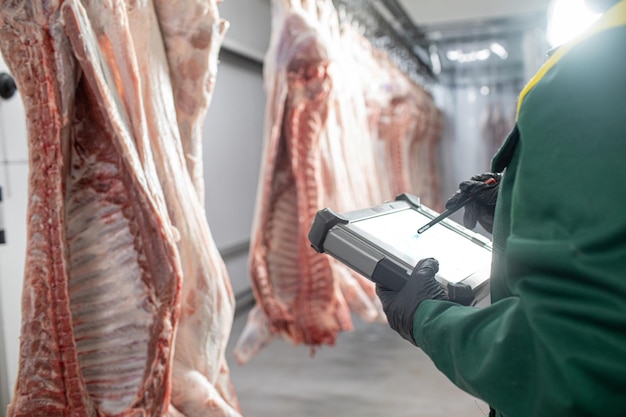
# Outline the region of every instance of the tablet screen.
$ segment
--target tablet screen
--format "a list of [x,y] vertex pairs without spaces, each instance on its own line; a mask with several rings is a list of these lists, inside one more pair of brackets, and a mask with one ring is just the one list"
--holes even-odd
[[435,258],[439,261],[440,269],[438,274],[446,281],[456,283],[466,278],[473,273],[490,265],[491,259],[491,251],[459,233],[440,224],[436,224],[422,234],[417,234],[417,229],[428,223],[431,219],[416,210],[408,209],[351,222],[352,227],[357,231],[361,230],[375,239],[371,239],[384,249],[394,254],[409,265],[416,265],[421,259],[431,257]]

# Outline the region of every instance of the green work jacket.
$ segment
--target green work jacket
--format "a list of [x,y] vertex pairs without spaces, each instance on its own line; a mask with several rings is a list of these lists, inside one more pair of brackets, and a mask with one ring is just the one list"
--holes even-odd
[[626,416],[626,0],[622,0],[608,11],[580,38],[555,52],[521,94],[516,127],[493,160],[493,170],[504,170],[495,215],[491,287],[492,304],[484,308],[466,307],[443,301],[429,300],[421,303],[414,316],[414,339],[442,372],[458,387],[490,404],[500,416],[513,417]]

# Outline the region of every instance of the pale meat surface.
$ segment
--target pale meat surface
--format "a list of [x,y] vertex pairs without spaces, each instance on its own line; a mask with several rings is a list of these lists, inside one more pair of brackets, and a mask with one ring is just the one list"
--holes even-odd
[[[213,242],[201,202],[186,166],[178,125],[169,67],[155,11],[152,2],[69,1],[40,4],[5,2],[0,5],[4,24],[0,33],[0,46],[15,76],[27,109],[30,146],[29,240],[24,289],[20,366],[14,398],[9,408],[9,416],[240,416],[237,400],[229,380],[224,351],[232,322],[234,302],[225,267]],[[42,328],[50,337],[42,338]],[[174,342],[183,348],[174,350]]]
[[229,23],[220,18],[216,0],[153,0],[165,46],[169,67],[178,123],[186,164],[197,191],[200,201],[204,203],[204,189],[202,135],[202,128],[206,112],[210,104],[217,77],[219,51]]
[[351,295],[358,292],[352,276],[327,256],[315,253],[310,247],[308,232],[317,210],[325,204],[337,183],[336,174],[340,171],[324,157],[330,153],[339,161],[343,160],[341,144],[333,149],[327,128],[338,125],[336,118],[341,116],[336,99],[336,69],[333,56],[332,35],[338,36],[338,29],[326,25],[335,10],[324,2],[286,2],[274,1],[273,5],[272,36],[264,67],[265,86],[267,94],[265,145],[258,192],[250,256],[250,272],[258,306],[250,313],[248,322],[235,349],[235,356],[240,363],[245,363],[274,336],[285,337],[295,344],[303,343],[312,347],[334,343],[338,333],[352,328],[348,304],[341,290],[346,289]]
[[[366,321],[384,321],[384,316],[372,282],[325,255],[325,261],[311,248],[307,236],[316,212],[326,206],[342,212],[379,204],[403,192],[419,192],[428,204],[438,192],[426,187],[435,186],[436,166],[430,159],[425,167],[415,168],[411,165],[423,164],[424,146],[414,146],[415,141],[426,143],[424,132],[430,122],[421,105],[435,107],[431,97],[398,69],[385,53],[375,48],[349,24],[341,23],[331,1],[273,0],[272,5],[272,38],[265,58],[264,75],[267,96],[265,143],[250,253],[250,272],[257,305],[252,311],[235,349],[235,356],[240,363],[246,363],[275,336],[283,337],[295,344],[305,344],[313,347],[334,344],[338,332],[352,329],[350,310]],[[420,189],[414,189],[412,173],[416,170],[428,178],[418,177]],[[431,129],[432,139],[436,141],[435,130]]]
[[[277,18],[284,18],[283,38],[274,54],[275,75],[270,79],[268,111],[272,113],[268,131],[255,223],[261,226],[254,229],[251,256],[251,270],[255,292],[269,323],[272,333],[284,335],[295,343],[304,343],[309,345],[332,344],[339,331],[350,328],[349,311],[331,274],[330,260],[322,255],[309,253],[308,228],[318,208],[324,202],[324,190],[321,183],[320,132],[325,127],[329,112],[329,95],[332,90],[332,77],[325,47],[315,35],[307,16],[301,13],[287,14]],[[292,33],[302,34],[309,29],[303,36],[291,37]]]
[[[149,183],[136,151],[138,145],[126,141],[93,105],[93,97],[79,80],[68,42],[58,22],[58,8],[3,3],[0,8],[3,21],[0,39],[3,54],[16,78],[28,117],[30,162],[27,259],[24,280],[19,374],[12,402],[8,410],[9,416],[74,416],[162,414],[167,408],[172,346],[181,273],[168,216],[158,201],[161,190]],[[100,241],[103,231],[111,232],[119,240]],[[118,375],[121,383],[107,393],[101,387],[110,385]],[[107,325],[109,313],[125,316]],[[111,283],[115,276],[125,279],[121,288]],[[115,261],[101,259],[102,252],[111,252]],[[115,342],[118,348],[112,355],[108,342]],[[109,287],[106,297],[101,291]]]

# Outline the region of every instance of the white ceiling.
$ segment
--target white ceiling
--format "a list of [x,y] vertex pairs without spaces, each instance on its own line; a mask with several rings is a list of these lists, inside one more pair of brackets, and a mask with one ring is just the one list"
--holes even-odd
[[418,26],[427,25],[433,25],[463,21],[480,20],[546,12],[550,0],[398,0],[413,20]]

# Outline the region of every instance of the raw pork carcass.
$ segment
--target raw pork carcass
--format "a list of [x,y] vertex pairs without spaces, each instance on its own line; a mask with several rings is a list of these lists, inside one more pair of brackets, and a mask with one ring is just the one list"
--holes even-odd
[[312,250],[307,236],[316,211],[325,206],[353,208],[360,204],[368,204],[381,196],[378,184],[370,174],[374,163],[368,135],[365,106],[357,101],[358,88],[347,91],[350,77],[340,61],[340,32],[336,14],[331,2],[288,2],[274,1],[273,6],[273,32],[265,63],[265,82],[268,99],[266,114],[265,148],[257,201],[250,256],[250,270],[257,303],[235,349],[235,356],[241,364],[246,362],[275,335],[283,336],[296,344],[303,343],[313,347],[324,344],[334,344],[338,332],[352,329],[350,308],[370,322],[380,317],[380,306],[376,299],[372,284],[337,262]]
[[23,318],[18,379],[9,416],[239,416],[238,404],[229,381],[224,351],[231,325],[234,301],[226,271],[212,240],[201,203],[186,166],[178,125],[169,67],[156,14],[151,2],[71,0],[60,2],[1,2],[0,47],[20,87],[28,118],[30,165],[28,247],[23,302]]
[[418,117],[421,110],[415,98],[416,85],[401,74],[384,53],[376,50],[348,24],[340,24],[331,0],[274,0],[273,4],[272,37],[265,59],[264,73],[267,95],[265,146],[250,253],[250,271],[257,304],[249,315],[248,321],[235,349],[235,358],[244,364],[276,334],[297,344],[302,343],[312,346],[334,343],[338,332],[352,328],[346,306],[366,321],[382,320],[384,317],[372,283],[339,263],[312,250],[307,235],[316,212],[325,206],[341,212],[373,205],[394,198],[398,192],[411,192],[410,151],[417,125],[425,119]]
[[391,199],[399,194],[408,192],[419,196],[422,202],[432,208],[439,208],[440,204],[436,150],[441,131],[439,113],[430,94],[420,85],[406,75],[386,51],[374,47],[351,26],[346,25],[344,31],[350,42],[361,46],[351,48],[353,59],[361,71],[355,71],[361,78],[369,119],[370,136],[375,150],[377,175],[384,198]]
[[422,202],[429,207],[439,211],[443,210],[443,205],[439,181],[438,168],[438,146],[443,128],[443,116],[441,111],[434,105],[432,97],[421,89],[417,89],[415,97],[420,117],[409,143],[408,152],[411,162],[408,167],[412,193],[419,196]]
[[[342,24],[338,30],[330,30],[336,50],[333,61],[335,86],[333,93],[331,111],[322,139],[323,182],[325,191],[324,207],[330,207],[339,212],[348,211],[380,203],[394,197],[385,188],[388,175],[380,175],[376,172],[379,156],[370,125],[370,115],[365,97],[377,74],[365,71],[355,54],[368,54],[367,44],[363,38],[356,39],[352,26]],[[350,309],[362,319],[369,322],[386,320],[372,282],[335,260],[331,260],[331,264],[334,276]],[[320,19],[321,25],[335,26],[326,22]],[[374,76],[368,81],[363,73]]]
[[157,15],[165,45],[169,64],[179,129],[188,170],[196,187],[200,201],[204,202],[204,180],[202,162],[202,128],[206,112],[210,103],[216,81],[219,52],[228,24],[225,20],[220,19],[216,1],[196,0],[154,0]]
[[437,156],[437,147],[441,132],[440,112],[436,107],[431,96],[421,87],[402,75],[397,67],[388,58],[379,60],[387,65],[389,74],[392,74],[390,88],[390,100],[387,106],[383,108],[379,123],[378,138],[384,145],[383,157],[379,160],[385,168],[392,175],[385,177],[394,195],[408,192],[418,196],[423,204],[437,210],[441,210]]
[[275,25],[281,22],[280,40],[274,39],[266,63],[266,88],[268,92],[266,139],[253,233],[250,259],[254,293],[264,314],[254,310],[249,317],[264,321],[249,321],[249,326],[240,340],[247,343],[237,349],[238,360],[244,363],[255,350],[250,344],[264,344],[257,332],[262,332],[266,323],[270,326],[271,333],[284,335],[295,343],[303,343],[314,346],[325,343],[332,344],[340,331],[351,328],[349,310],[331,273],[330,261],[328,256],[311,254],[308,239],[308,229],[318,209],[324,203],[324,190],[321,175],[321,133],[326,126],[333,83],[331,61],[324,43],[318,36],[312,14],[303,10],[291,11],[275,4],[273,20]]
[[412,191],[410,185],[409,166],[412,162],[408,151],[411,135],[414,130],[419,118],[419,112],[414,100],[412,83],[390,62],[387,56],[381,53],[377,53],[379,65],[387,64],[385,70],[390,76],[388,87],[388,101],[381,110],[377,131],[379,140],[382,146],[381,156],[378,160],[381,166],[379,172],[389,173],[381,177],[388,182],[387,186],[393,196]]
[[134,141],[118,120],[110,120],[80,78],[56,8],[45,8],[38,3],[16,5],[5,1],[2,5],[1,45],[3,54],[16,78],[28,116],[30,163],[27,260],[23,293],[23,317],[21,337],[19,374],[13,399],[8,411],[9,416],[86,416],[142,413],[161,416],[167,408],[172,351],[181,273],[173,232],[158,183],[151,180],[155,170],[143,165],[141,153],[147,150],[147,144]]

